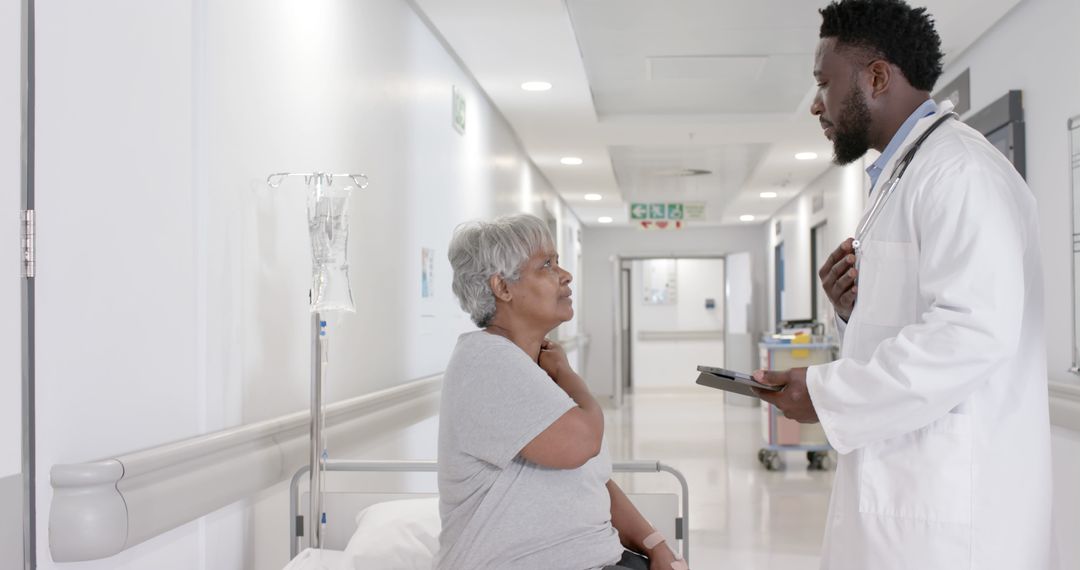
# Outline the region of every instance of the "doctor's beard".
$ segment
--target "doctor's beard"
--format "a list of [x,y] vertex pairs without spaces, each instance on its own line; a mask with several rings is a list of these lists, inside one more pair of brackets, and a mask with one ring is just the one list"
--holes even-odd
[[835,125],[833,145],[834,153],[834,162],[839,165],[847,165],[864,156],[870,147],[869,135],[871,120],[870,112],[863,94],[854,84],[849,93],[844,99],[839,119]]

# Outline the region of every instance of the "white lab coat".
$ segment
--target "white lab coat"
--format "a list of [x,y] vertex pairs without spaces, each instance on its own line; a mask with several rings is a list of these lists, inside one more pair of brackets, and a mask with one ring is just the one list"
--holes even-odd
[[[1042,273],[1035,202],[1029,188],[1004,157],[981,134],[953,119],[930,134],[864,242],[856,305],[843,333],[840,360],[808,369],[806,384],[825,433],[839,454],[823,549],[823,570],[1039,570],[1049,567],[1051,475]],[[921,120],[885,169],[880,185],[909,146],[940,114]]]

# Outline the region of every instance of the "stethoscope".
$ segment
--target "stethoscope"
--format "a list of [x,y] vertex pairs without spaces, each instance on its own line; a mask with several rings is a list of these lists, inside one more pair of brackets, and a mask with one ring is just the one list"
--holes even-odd
[[952,118],[959,118],[955,112],[949,112],[934,122],[912,145],[903,157],[894,168],[884,187],[878,191],[874,202],[871,207],[863,216],[857,228],[852,245],[856,256],[856,268],[858,268],[862,257],[861,252],[867,235],[879,216],[889,198],[895,190],[905,172],[919,149],[928,136],[942,124]]

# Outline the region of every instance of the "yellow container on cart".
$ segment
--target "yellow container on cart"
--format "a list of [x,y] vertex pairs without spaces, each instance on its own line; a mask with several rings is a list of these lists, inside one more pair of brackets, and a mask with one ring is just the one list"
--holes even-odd
[[[828,453],[830,447],[820,424],[801,424],[787,417],[776,407],[762,402],[762,432],[765,445],[758,453],[759,461],[769,470],[783,469],[784,463],[780,453],[784,451],[806,451],[811,469],[828,469],[831,463]],[[759,344],[760,367],[767,370],[786,370],[831,362],[835,360],[837,348],[834,344],[817,339],[807,334],[771,336]]]

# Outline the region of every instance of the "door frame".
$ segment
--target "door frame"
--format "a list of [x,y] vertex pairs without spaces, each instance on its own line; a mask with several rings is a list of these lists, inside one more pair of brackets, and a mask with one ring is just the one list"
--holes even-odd
[[810,243],[811,277],[810,281],[811,285],[811,319],[816,321],[821,305],[824,301],[819,294],[819,280],[817,262],[818,254],[827,255],[825,251],[818,251],[817,242],[819,235],[823,236],[823,233],[828,223],[828,218],[823,218],[811,226],[809,237]]
[[[30,570],[36,569],[36,469],[35,328],[35,274],[24,266],[20,286],[22,348],[21,349],[22,387],[22,499],[23,569]],[[35,74],[35,0],[21,0],[21,64],[20,83],[22,115],[20,209],[30,215],[31,222],[23,227],[31,229],[30,234],[22,229],[24,245],[29,241],[32,253],[33,215],[35,204]]]
[[[733,252],[715,253],[694,253],[662,252],[664,253],[632,254],[617,254],[612,257],[613,295],[613,374],[611,379],[613,383],[612,399],[615,407],[622,407],[625,397],[623,386],[623,364],[622,345],[624,340],[622,336],[622,310],[621,273],[625,263],[629,262],[654,259],[720,259],[724,266],[725,280],[727,273],[727,255]],[[726,325],[728,318],[728,305],[725,299],[723,310],[723,321]],[[632,363],[630,373],[632,374]]]
[[[629,296],[632,289],[632,267],[630,263],[625,262],[620,265],[619,278],[619,288],[620,296],[618,304],[618,309],[620,317],[620,325],[619,334],[624,330],[632,330],[633,322]],[[620,350],[627,349],[625,354],[620,353],[620,364],[632,363],[633,353],[632,348],[633,344],[631,339],[620,337]],[[632,366],[627,366],[625,370],[621,370],[621,375],[615,380],[625,390],[633,385]],[[621,320],[625,314],[625,322]],[[623,279],[625,277],[625,287]]]
[[783,319],[783,294],[786,290],[786,280],[787,266],[785,241],[780,239],[773,247],[772,272],[773,270],[773,297],[772,301],[774,314],[773,322],[769,325],[774,330],[779,330],[779,324]]

